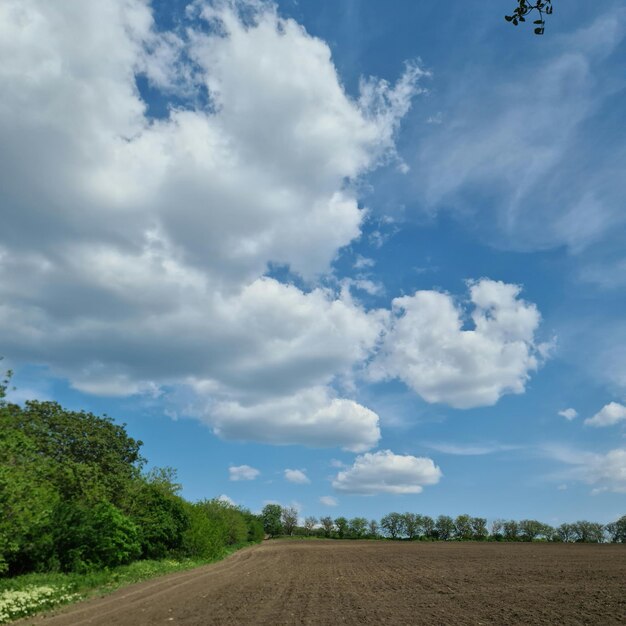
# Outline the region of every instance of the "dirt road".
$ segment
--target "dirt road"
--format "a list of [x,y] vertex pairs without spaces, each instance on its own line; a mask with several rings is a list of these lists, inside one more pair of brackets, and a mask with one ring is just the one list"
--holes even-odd
[[325,541],[273,541],[239,552],[222,562],[124,588],[111,595],[75,605],[54,616],[32,618],[24,623],[51,626],[85,625],[108,626],[294,624],[426,624],[430,625],[483,624],[513,625],[626,624],[626,545],[505,544]]

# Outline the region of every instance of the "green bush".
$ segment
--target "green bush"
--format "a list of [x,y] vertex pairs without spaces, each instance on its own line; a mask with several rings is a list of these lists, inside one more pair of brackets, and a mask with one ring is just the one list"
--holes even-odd
[[220,556],[226,547],[243,543],[248,541],[251,533],[258,535],[259,529],[256,525],[252,527],[247,523],[245,515],[241,510],[234,506],[217,499],[205,500],[189,506],[190,527],[184,533],[183,545],[186,554],[190,556],[212,559]]
[[65,502],[58,506],[54,516],[55,528],[54,533],[55,547],[60,568],[64,571],[83,571],[126,564],[139,557],[141,549],[137,528],[133,521],[111,504],[104,501],[93,506],[82,502]]
[[157,559],[162,558],[170,553],[180,551],[183,546],[183,537],[190,523],[187,507],[181,498],[159,484],[141,482],[138,487],[129,514],[139,529],[139,538],[141,546],[141,553],[143,558]]

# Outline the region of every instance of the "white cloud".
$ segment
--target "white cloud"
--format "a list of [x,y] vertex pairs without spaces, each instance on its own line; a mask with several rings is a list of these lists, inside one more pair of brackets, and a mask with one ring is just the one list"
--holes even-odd
[[287,481],[298,484],[309,484],[311,481],[307,476],[304,471],[297,469],[284,469],[284,476]]
[[319,501],[322,505],[326,506],[333,507],[338,505],[338,501],[335,497],[331,496],[320,496]]
[[442,475],[441,471],[430,458],[407,455],[397,455],[388,450],[371,453],[367,453],[356,458],[352,466],[344,471],[340,471],[332,482],[334,488],[343,492],[370,495],[385,493],[401,494],[420,493],[425,485],[432,485],[438,483]]
[[561,410],[558,412],[558,416],[559,415],[570,421],[574,419],[578,416],[578,412],[575,409],[571,408],[566,408],[568,409]]
[[377,295],[383,295],[385,290],[382,283],[365,278],[358,278],[349,282],[350,284],[357,289],[365,292],[370,295],[376,296]]
[[250,466],[246,465],[239,466],[229,466],[229,480],[233,481],[254,480],[259,476],[260,472],[259,470]]
[[228,439],[247,439],[276,444],[292,444],[299,443],[313,447],[325,447],[340,446],[349,451],[360,452],[375,446],[380,437],[377,414],[351,400],[333,398],[325,388],[312,388],[291,396],[280,397],[246,406],[234,401],[220,402],[213,407],[205,418],[214,428],[216,433]]
[[222,494],[217,497],[217,500],[224,503],[232,506],[236,506],[236,504],[234,500],[227,495],[226,494]]
[[603,407],[600,411],[590,418],[586,419],[583,424],[596,427],[604,427],[614,425],[622,421],[626,421],[626,406],[623,405],[616,402],[611,402]]
[[430,211],[451,207],[466,216],[500,247],[530,250],[564,246],[576,254],[618,231],[623,234],[626,223],[622,200],[626,192],[623,176],[618,175],[624,168],[623,134],[599,127],[604,139],[600,150],[597,141],[597,118],[607,110],[616,112],[616,98],[623,86],[606,75],[607,60],[623,43],[626,30],[626,11],[608,7],[594,23],[584,25],[570,36],[555,38],[549,56],[533,50],[514,72],[508,64],[486,64],[452,83],[441,96],[446,124],[431,125],[429,135],[420,142],[414,176]]
[[[354,179],[395,158],[394,135],[409,106],[423,72],[410,63],[395,86],[373,79],[364,80],[358,100],[347,95],[336,72],[329,46],[292,20],[281,18],[270,3],[194,3],[184,36],[156,31],[149,4],[143,0],[112,0],[106,3],[47,2],[43,0],[8,0],[0,5],[0,150],[4,166],[0,171],[0,205],[8,207],[0,235],[0,344],[16,361],[46,364],[80,390],[101,395],[158,394],[162,385],[174,390],[171,398],[195,394],[200,416],[222,436],[285,443],[338,446],[358,451],[374,446],[379,436],[376,415],[351,400],[335,397],[328,386],[368,357],[381,332],[381,313],[367,313],[344,292],[301,289],[264,277],[269,264],[284,264],[311,281],[327,271],[338,250],[359,236],[365,211],[359,210]],[[166,95],[193,96],[161,119],[149,119],[135,81],[141,71]],[[209,103],[200,101],[203,88],[209,91]],[[186,405],[171,411],[184,414]]]
[[513,445],[501,444],[493,442],[473,444],[460,444],[441,442],[432,442],[424,444],[429,448],[445,454],[464,456],[478,456],[502,452],[506,452],[520,449],[521,446]]
[[376,263],[375,260],[361,255],[357,255],[353,267],[356,269],[365,269],[369,268],[374,267]]
[[571,467],[559,475],[559,477],[573,480],[577,480],[593,486],[596,493],[603,491],[610,491],[618,493],[626,493],[626,448],[619,448],[611,450],[605,454],[585,452],[556,446],[546,448],[546,455]]
[[470,284],[470,299],[474,307],[471,316],[474,328],[463,330],[463,313],[448,294],[432,291],[418,291],[412,296],[404,296],[393,300],[393,317],[389,331],[385,336],[381,352],[370,367],[370,374],[374,380],[398,378],[429,402],[444,402],[458,408],[492,405],[505,393],[523,393],[530,372],[538,368],[538,350],[533,337],[541,319],[536,306],[519,298],[520,286],[484,279]]

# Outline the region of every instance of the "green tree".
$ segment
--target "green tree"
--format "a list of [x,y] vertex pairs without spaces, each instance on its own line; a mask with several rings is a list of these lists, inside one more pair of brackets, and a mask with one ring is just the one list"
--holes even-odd
[[176,494],[180,486],[173,481],[174,475],[171,469],[153,471],[142,480],[136,481],[131,504],[128,508],[129,513],[139,529],[139,535],[143,558],[159,559],[182,548],[184,534],[191,522],[186,504],[182,498]]
[[434,539],[437,537],[436,526],[435,522],[432,517],[427,515],[422,516],[422,522],[423,532],[425,536],[429,539]]
[[369,521],[368,528],[368,536],[373,539],[377,539],[379,536],[379,525],[377,521],[373,519]]
[[572,525],[568,523],[562,523],[556,530],[556,535],[560,541],[565,542],[569,542],[574,541],[574,530]]
[[494,519],[491,525],[491,538],[494,540],[499,541],[503,539],[502,531],[503,531],[504,520],[500,519]]
[[380,525],[386,535],[392,539],[396,539],[401,536],[403,529],[403,516],[397,512],[393,512],[388,514],[381,519]]
[[478,541],[482,541],[486,539],[488,535],[487,524],[487,520],[484,518],[476,517],[472,517],[470,522],[472,530],[472,538]]
[[312,516],[307,516],[305,519],[304,524],[304,528],[307,535],[308,536],[312,535],[315,527],[318,522],[317,518],[316,518]]
[[[4,398],[6,397],[6,393],[13,375],[13,371],[9,369],[5,371],[4,375],[0,375],[0,407],[5,403]],[[5,358],[0,356],[0,362]]]
[[410,540],[416,539],[420,536],[422,527],[422,520],[421,515],[408,512],[402,515],[403,533]]
[[354,517],[349,522],[349,532],[351,537],[355,539],[361,539],[365,535],[367,531],[368,523],[367,519],[362,517]]
[[94,505],[82,502],[64,502],[58,506],[54,516],[54,541],[60,568],[65,571],[85,571],[129,563],[140,555],[141,547],[139,541],[137,528],[131,519],[126,516],[113,505],[107,502],[101,502]]
[[524,541],[532,542],[539,536],[541,535],[544,529],[544,525],[540,521],[534,520],[525,519],[520,521],[518,525],[521,538]]
[[337,530],[337,534],[340,540],[341,539],[345,538],[348,532],[349,524],[347,518],[340,516],[334,520],[334,524]]
[[333,520],[330,516],[326,516],[319,519],[322,526],[325,537],[330,538],[332,535],[334,528],[334,524]]
[[506,541],[517,541],[519,538],[519,525],[517,521],[513,520],[503,521],[503,536]]
[[606,529],[609,535],[611,541],[615,543],[626,543],[626,514],[617,520],[606,525]]
[[283,530],[284,534],[288,535],[292,535],[297,526],[298,520],[298,510],[292,506],[287,507],[283,507],[281,511],[281,518]]
[[252,514],[249,510],[243,509],[240,510],[247,525],[248,531],[247,540],[251,542],[259,542],[263,540],[264,536],[264,529],[262,520],[259,515]]
[[572,526],[574,541],[582,543],[602,543],[604,540],[604,526],[598,523],[590,522],[586,520],[580,520],[572,524]]
[[451,539],[455,529],[454,521],[451,517],[444,515],[440,515],[437,519],[435,524],[437,536],[440,540],[446,541]]
[[132,482],[139,477],[141,467],[144,461],[139,452],[142,442],[129,437],[123,425],[117,425],[107,416],[99,417],[87,412],[66,411],[56,402],[27,401],[23,409],[15,408],[11,413],[8,427],[20,431],[33,441],[40,456],[46,460],[49,477],[63,498],[94,502],[106,500],[123,508]]
[[454,522],[454,535],[457,540],[463,540],[463,541],[472,539],[473,534],[472,525],[472,519],[470,515],[465,514],[457,516]]
[[[189,524],[183,535],[183,550],[187,555],[210,559],[217,558],[222,555],[227,547],[244,543],[250,538],[249,512],[241,510],[237,507],[219,499],[202,500],[193,504],[186,503],[187,513]],[[260,532],[260,520],[254,516],[258,520]]]
[[280,536],[283,532],[283,529],[281,521],[282,510],[280,504],[267,504],[263,509],[261,515],[262,520],[265,533],[272,537]]

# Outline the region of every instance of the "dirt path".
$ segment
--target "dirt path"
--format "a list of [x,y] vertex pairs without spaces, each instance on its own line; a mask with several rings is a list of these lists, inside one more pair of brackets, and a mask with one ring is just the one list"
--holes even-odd
[[51,626],[151,626],[161,624],[197,625],[322,624],[410,624],[447,625],[454,624],[548,625],[585,624],[626,624],[626,545],[503,544],[306,541],[272,541],[237,553],[220,563],[130,586],[109,595],[73,606],[56,615],[28,619],[21,623]]

